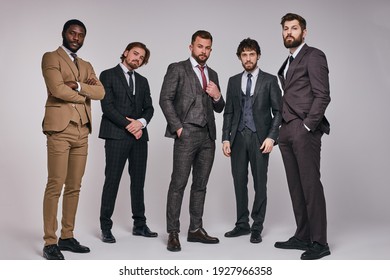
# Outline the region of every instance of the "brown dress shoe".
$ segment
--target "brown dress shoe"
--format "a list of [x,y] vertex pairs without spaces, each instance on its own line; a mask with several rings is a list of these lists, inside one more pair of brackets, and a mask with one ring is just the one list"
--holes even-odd
[[206,231],[202,228],[198,228],[197,230],[193,231],[188,230],[188,234],[187,241],[190,242],[197,242],[209,244],[214,244],[219,243],[219,239],[218,238],[209,236]]
[[168,243],[167,248],[169,251],[176,252],[181,250],[181,246],[180,244],[178,232],[170,232],[169,235],[168,239]]

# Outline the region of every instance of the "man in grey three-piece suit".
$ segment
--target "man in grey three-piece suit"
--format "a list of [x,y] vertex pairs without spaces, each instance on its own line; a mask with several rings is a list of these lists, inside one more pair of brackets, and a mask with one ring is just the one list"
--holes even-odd
[[180,223],[179,219],[184,192],[191,170],[193,175],[190,198],[190,224],[188,232],[187,241],[192,242],[211,243],[219,243],[218,238],[209,236],[203,228],[202,218],[207,184],[214,160],[215,150],[216,129],[214,111],[219,113],[223,110],[225,103],[220,91],[217,73],[207,66],[206,62],[210,55],[212,44],[212,37],[210,33],[202,29],[193,34],[190,47],[191,57],[187,60],[169,65],[162,86],[159,103],[167,121],[166,137],[174,138],[173,170],[167,198],[167,232],[169,233],[167,249],[171,251],[181,251],[181,246],[179,241]]
[[[230,78],[228,83],[222,135],[224,156],[231,157],[231,165],[236,199],[237,217],[234,229],[225,233],[225,237],[235,237],[251,233],[250,242],[259,244],[262,240],[261,234],[265,217],[267,201],[267,194],[266,190],[269,155],[278,138],[281,119],[280,109],[281,103],[281,92],[276,77],[259,69],[257,63],[261,55],[260,47],[255,40],[248,38],[240,42],[236,53],[245,71]],[[251,216],[253,220],[252,226],[249,225],[248,194],[248,163],[250,163],[253,179],[255,193]]]

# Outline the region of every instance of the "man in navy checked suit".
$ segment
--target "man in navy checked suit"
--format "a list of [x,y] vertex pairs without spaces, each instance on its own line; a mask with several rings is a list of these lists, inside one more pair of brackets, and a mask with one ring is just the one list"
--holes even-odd
[[139,42],[133,42],[127,46],[121,57],[122,62],[115,67],[102,72],[100,78],[106,91],[106,96],[101,102],[103,114],[100,128],[99,137],[105,140],[105,154],[106,158],[105,179],[102,195],[100,214],[100,225],[102,232],[102,241],[108,243],[115,243],[116,240],[111,231],[113,223],[111,218],[114,211],[116,197],[124,167],[127,160],[129,164],[128,170],[131,181],[130,187],[132,215],[134,222],[133,235],[149,237],[157,237],[157,233],[151,232],[146,223],[144,200],[144,184],[146,171],[148,147],[147,143],[148,139],[147,126],[153,115],[154,111],[149,86],[147,79],[134,71],[148,62],[151,53],[144,44]]

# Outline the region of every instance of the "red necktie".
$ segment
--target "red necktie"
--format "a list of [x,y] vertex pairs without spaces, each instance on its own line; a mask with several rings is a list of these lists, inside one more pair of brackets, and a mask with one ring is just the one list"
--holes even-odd
[[207,85],[207,81],[204,71],[205,66],[203,66],[197,65],[197,66],[200,70],[201,71],[202,83],[203,90],[206,91]]

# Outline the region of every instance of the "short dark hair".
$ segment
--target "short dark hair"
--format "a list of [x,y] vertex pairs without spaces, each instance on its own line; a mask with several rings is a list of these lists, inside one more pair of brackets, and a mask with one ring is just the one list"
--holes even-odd
[[[133,43],[129,43],[124,51],[129,51],[135,47],[137,47],[142,48],[145,52],[145,56],[143,62],[140,66],[145,65],[147,64],[150,57],[150,51],[146,46],[146,45],[140,42],[131,42]],[[125,58],[125,57],[122,52],[122,54],[120,58],[122,62]]]
[[286,15],[282,17],[281,22],[282,27],[283,27],[285,22],[287,21],[291,21],[296,20],[298,21],[300,26],[302,30],[306,30],[306,20],[301,16],[297,14],[291,13],[287,13]]
[[79,26],[83,28],[85,32],[86,35],[87,31],[87,30],[84,24],[79,20],[75,19],[70,19],[72,20],[69,20],[64,24],[62,34],[64,34],[71,25],[75,25]]
[[257,55],[259,55],[261,54],[261,50],[259,45],[257,41],[252,39],[248,37],[248,38],[245,39],[241,41],[237,49],[236,55],[240,58],[242,52],[246,50],[252,50],[256,51]]
[[197,37],[201,37],[203,39],[210,39],[212,43],[213,39],[213,38],[210,32],[203,30],[199,30],[195,32],[192,36],[191,40],[191,44],[193,44],[195,41]]

